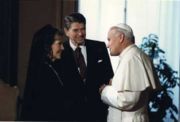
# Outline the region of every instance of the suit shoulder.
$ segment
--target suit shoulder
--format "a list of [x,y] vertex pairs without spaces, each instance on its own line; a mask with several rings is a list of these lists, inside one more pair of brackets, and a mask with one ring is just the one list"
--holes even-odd
[[69,41],[65,40],[63,44],[65,46],[69,46]]
[[86,42],[91,45],[101,46],[105,46],[105,43],[101,41],[94,40],[86,39]]

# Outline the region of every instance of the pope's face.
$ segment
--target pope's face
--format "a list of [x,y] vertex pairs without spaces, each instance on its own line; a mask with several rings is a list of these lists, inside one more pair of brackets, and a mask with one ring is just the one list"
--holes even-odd
[[121,40],[120,36],[117,35],[117,33],[115,33],[115,30],[109,30],[108,35],[108,46],[106,47],[108,47],[110,51],[110,55],[113,56],[118,56],[120,53],[121,43],[119,42],[121,42],[120,38]]
[[86,32],[84,23],[73,22],[70,26],[70,28],[68,29],[65,28],[65,32],[67,37],[69,37],[70,40],[74,42],[71,43],[74,43],[76,45],[80,45],[84,43],[84,40],[86,36]]

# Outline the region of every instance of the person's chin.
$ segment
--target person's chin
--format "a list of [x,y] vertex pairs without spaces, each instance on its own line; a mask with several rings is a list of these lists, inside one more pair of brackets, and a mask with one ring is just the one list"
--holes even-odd
[[82,45],[83,43],[84,45],[84,39],[79,41],[78,40],[78,44]]
[[61,57],[61,55],[59,55],[55,57],[57,58],[55,59],[59,60]]
[[58,56],[57,59],[61,59],[61,56]]
[[113,56],[118,56],[112,52],[110,52],[110,55]]

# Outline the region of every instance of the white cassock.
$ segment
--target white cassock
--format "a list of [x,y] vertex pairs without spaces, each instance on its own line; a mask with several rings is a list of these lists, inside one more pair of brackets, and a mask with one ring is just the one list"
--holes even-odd
[[112,81],[112,85],[109,85],[104,88],[101,94],[101,98],[103,102],[109,105],[109,109],[107,120],[109,122],[147,122],[149,121],[147,112],[148,100],[149,91],[155,89],[160,88],[160,83],[158,78],[154,70],[153,64],[148,56],[140,50],[137,46],[133,44],[124,49],[122,53],[120,55],[120,62],[118,66]]

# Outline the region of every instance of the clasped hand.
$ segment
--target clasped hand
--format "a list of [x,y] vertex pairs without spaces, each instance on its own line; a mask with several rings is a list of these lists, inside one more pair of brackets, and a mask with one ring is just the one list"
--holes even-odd
[[[107,85],[106,84],[102,84],[104,85],[101,85],[99,89],[99,93],[101,94],[103,90]],[[110,80],[108,85],[111,85],[112,85],[112,80]]]

